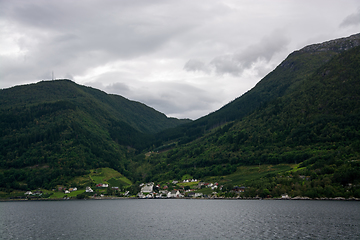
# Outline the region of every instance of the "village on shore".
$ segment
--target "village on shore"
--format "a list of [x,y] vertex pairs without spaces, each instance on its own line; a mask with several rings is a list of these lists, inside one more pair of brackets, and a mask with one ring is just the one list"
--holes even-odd
[[[83,190],[79,190],[75,187],[71,188],[60,187],[52,192],[63,193],[62,199],[73,199],[77,198],[80,199],[85,198],[89,199],[124,198],[155,199],[184,198],[221,198],[230,197],[226,193],[231,192],[231,197],[241,198],[240,194],[245,191],[246,187],[242,186],[236,186],[231,189],[224,189],[224,185],[219,185],[217,182],[213,183],[203,182],[196,179],[191,179],[180,181],[175,180],[162,185],[152,182],[139,184],[137,188],[139,191],[131,191],[117,187],[112,187],[105,183],[99,183],[92,187],[88,186]],[[28,191],[23,194],[28,199],[44,198],[43,191],[38,190],[36,191]]]
[[213,190],[210,195],[212,198],[218,194],[215,190],[221,190],[223,186],[221,186],[217,183],[207,183],[199,181],[195,179],[190,180],[184,180],[181,182],[185,184],[188,183],[196,183],[194,184],[185,186],[179,185],[179,181],[175,180],[171,182],[172,186],[177,186],[176,188],[166,185],[162,186],[158,184],[157,185],[153,182],[147,183],[142,183],[138,186],[142,188],[141,189],[137,196],[139,198],[185,198],[183,197],[195,198],[210,197],[206,194],[201,193],[203,192],[198,192],[199,189],[208,188]]
[[152,182],[139,184],[137,189],[140,191],[136,192],[127,190],[123,191],[118,187],[112,187],[105,183],[99,183],[94,186],[94,191],[89,185],[85,189],[79,190],[76,187],[70,188],[59,187],[56,192],[65,194],[58,198],[49,198],[43,195],[43,191],[27,191],[22,198],[18,198],[18,200],[58,200],[81,199],[122,199],[126,198],[149,199],[179,199],[183,198],[190,199],[269,199],[292,200],[354,200],[359,201],[360,199],[356,198],[347,199],[342,197],[328,198],[315,198],[315,199],[304,196],[300,196],[292,197],[285,193],[279,197],[275,198],[270,197],[264,198],[258,196],[250,197],[245,195],[246,187],[244,186],[230,186],[219,185],[217,182],[213,183],[203,182],[196,179],[186,179],[188,180],[179,181],[175,180],[162,185]]
[[[198,181],[200,180],[193,179],[180,181],[175,180],[170,183],[164,185],[156,184],[153,182],[147,183],[143,183],[139,184],[140,191],[132,195],[130,191],[126,191],[122,194],[117,194],[123,197],[135,197],[141,199],[150,199],[155,198],[157,199],[164,198],[212,198],[217,197],[218,193],[217,190],[222,190],[222,186],[217,183],[209,183]],[[198,191],[205,188],[211,190],[211,194],[205,194]],[[244,192],[245,187],[235,187],[234,191],[240,192]],[[91,187],[87,187],[85,192],[90,193],[95,192]],[[106,188],[109,186],[106,184],[99,184],[95,187],[99,188],[100,187]],[[111,187],[115,192],[120,190],[118,187]],[[100,195],[100,197],[105,197],[105,195]]]

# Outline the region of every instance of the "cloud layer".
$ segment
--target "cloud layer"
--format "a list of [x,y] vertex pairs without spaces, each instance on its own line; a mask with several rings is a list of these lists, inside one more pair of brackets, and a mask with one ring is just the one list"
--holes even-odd
[[347,36],[357,32],[360,21],[360,3],[355,0],[350,0],[345,3],[334,0],[323,0],[310,3],[280,0],[270,1],[203,0],[195,1],[156,0],[151,1],[145,0],[128,1],[122,0],[60,1],[38,0],[18,0],[10,1],[0,0],[0,88],[7,88],[15,85],[36,82],[43,79],[51,79],[53,71],[56,78],[70,78],[78,83],[99,88],[109,93],[119,94],[130,99],[142,102],[170,116],[195,119],[216,110],[248,90],[277,65],[291,52],[309,44]]

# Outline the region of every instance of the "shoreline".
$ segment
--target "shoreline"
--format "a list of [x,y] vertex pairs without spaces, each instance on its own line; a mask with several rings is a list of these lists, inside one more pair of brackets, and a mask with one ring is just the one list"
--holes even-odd
[[181,199],[192,200],[280,200],[285,201],[283,200],[308,201],[360,201],[360,198],[345,198],[341,197],[329,198],[310,198],[306,197],[282,198],[220,198],[216,197],[210,198],[191,198],[187,197],[179,198],[147,198],[127,197],[94,197],[96,198],[78,199],[74,198],[64,199],[53,199],[45,198],[23,199],[0,199],[0,202],[29,202],[36,201],[34,202],[43,201],[77,201],[100,200],[177,200]]

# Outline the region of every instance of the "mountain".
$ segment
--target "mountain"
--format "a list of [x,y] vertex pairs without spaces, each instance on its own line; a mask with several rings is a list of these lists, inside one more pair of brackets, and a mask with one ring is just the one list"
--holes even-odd
[[[51,188],[70,185],[76,176],[89,176],[100,168],[110,172],[109,168],[117,171],[134,182],[162,182],[187,177],[215,179],[224,184],[233,183],[245,185],[249,188],[248,196],[278,196],[283,193],[313,197],[324,196],[360,196],[360,78],[360,33],[349,37],[311,45],[290,54],[281,64],[258,83],[253,89],[216,111],[195,121],[172,119],[140,103],[130,101],[119,96],[110,95],[95,89],[78,85],[68,80],[44,82],[0,90],[0,189],[20,189]],[[245,166],[258,166],[257,179],[248,177],[249,182],[244,182],[241,176]],[[260,172],[260,164],[268,169],[278,165],[276,173],[267,171]]]
[[[186,175],[201,179],[211,176],[223,176],[235,173],[240,166],[262,165],[291,164],[298,169],[286,175],[291,176],[295,174],[305,176],[309,176],[308,189],[303,191],[314,197],[319,196],[317,191],[327,196],[323,191],[327,185],[331,185],[331,195],[338,193],[343,196],[348,192],[360,196],[360,188],[351,188],[360,184],[360,57],[359,34],[348,38],[332,41],[323,44],[310,46],[292,54],[248,93],[218,111],[225,113],[227,109],[236,109],[247,96],[258,96],[258,107],[239,117],[218,127],[208,131],[201,137],[186,144],[173,144],[171,149],[151,156],[147,161],[153,163],[152,167],[147,169],[142,175],[153,181],[161,181],[173,177],[179,179]],[[264,184],[264,189],[276,190],[282,180],[274,175],[267,175],[256,188]],[[294,78],[284,77],[285,72]],[[254,93],[263,93],[261,98]],[[312,189],[319,185],[323,189]],[[299,179],[298,184],[306,184]],[[269,99],[262,103],[261,99]],[[194,126],[195,122],[187,125]],[[288,191],[295,190],[290,187]],[[236,184],[247,184],[243,182]]]
[[[150,134],[188,122],[190,120],[180,120],[172,118],[168,118],[163,114],[141,103],[132,101],[116,95],[110,95],[96,89],[79,85],[69,80],[58,80],[54,81],[43,81],[38,83],[0,90],[0,164],[0,181],[5,188],[6,181],[16,185],[28,182],[30,186],[53,186],[61,182],[61,178],[82,175],[86,170],[101,167],[111,167],[130,177],[130,173],[126,171],[127,159],[126,155],[139,149],[143,149],[153,138]],[[4,169],[12,169],[13,173],[7,177],[8,171],[4,172],[5,178],[1,174]],[[13,177],[17,181],[10,181]],[[7,180],[1,181],[1,177]]]
[[300,83],[311,75],[321,66],[338,54],[360,45],[360,34],[356,34],[349,37],[329,41],[322,43],[310,45],[292,53],[277,67],[260,81],[256,86],[244,94],[218,110],[210,114],[188,124],[180,126],[174,129],[169,129],[158,134],[157,138],[161,139],[165,142],[171,140],[175,140],[181,143],[187,143],[201,136],[207,131],[215,127],[220,126],[228,122],[241,119],[258,108],[263,106],[275,99],[297,89]]
[[0,109],[13,108],[20,108],[42,104],[58,104],[59,100],[67,103],[76,105],[76,107],[90,111],[99,111],[94,114],[105,115],[123,122],[129,125],[136,130],[143,133],[155,133],[167,128],[171,128],[184,123],[191,122],[188,120],[180,120],[173,118],[169,118],[165,115],[141,103],[129,100],[118,95],[106,94],[106,93],[96,89],[79,85],[69,80],[58,80],[54,81],[42,81],[38,83],[22,86],[18,86],[8,89],[1,90],[0,95]]

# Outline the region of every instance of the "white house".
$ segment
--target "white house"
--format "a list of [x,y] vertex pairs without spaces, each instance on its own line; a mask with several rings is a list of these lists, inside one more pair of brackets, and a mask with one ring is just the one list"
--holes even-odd
[[86,192],[93,192],[93,191],[90,187],[86,187]]
[[154,197],[153,193],[150,193],[146,195],[142,192],[141,192],[137,194],[138,196],[138,198],[143,198],[141,199],[148,198],[154,198]]
[[167,197],[169,198],[173,198],[184,197],[184,195],[183,195],[178,191],[180,190],[173,190],[170,192],[168,192]]
[[170,191],[164,190],[160,190],[158,195],[161,197],[165,197],[166,198],[169,192]]
[[195,199],[197,197],[202,197],[203,195],[203,193],[195,193],[195,197],[194,195]]
[[281,199],[289,199],[291,198],[287,195],[289,194],[282,194],[281,197]]
[[148,183],[144,185],[141,189],[141,192],[144,193],[149,193],[153,192],[154,183],[152,182],[150,183]]

